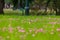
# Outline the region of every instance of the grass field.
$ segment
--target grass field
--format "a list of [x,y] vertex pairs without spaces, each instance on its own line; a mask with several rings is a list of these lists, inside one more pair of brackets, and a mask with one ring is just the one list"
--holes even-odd
[[23,16],[9,15],[11,16],[7,15],[0,15],[0,40],[60,40],[60,16]]

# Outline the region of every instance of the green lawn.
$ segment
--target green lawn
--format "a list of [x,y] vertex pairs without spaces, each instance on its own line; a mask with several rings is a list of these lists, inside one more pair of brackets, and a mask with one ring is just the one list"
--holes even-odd
[[11,16],[7,15],[2,16],[4,15],[0,15],[0,40],[60,40],[60,16],[23,16],[9,15]]

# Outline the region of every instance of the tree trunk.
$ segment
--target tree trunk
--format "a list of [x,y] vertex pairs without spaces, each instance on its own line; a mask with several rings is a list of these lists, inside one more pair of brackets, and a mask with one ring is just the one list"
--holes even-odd
[[54,12],[55,10],[57,15],[57,0],[53,0],[53,6]]
[[59,9],[56,14],[56,15],[60,15],[60,7]]
[[18,4],[18,0],[12,0],[13,4],[13,10],[17,9],[18,5],[17,7]]
[[45,14],[47,12],[47,8],[51,0],[47,0],[47,2],[45,8]]
[[60,0],[56,0],[56,5],[58,10],[57,11],[56,15],[60,15]]
[[4,0],[0,0],[0,14],[4,14],[3,10],[4,6]]

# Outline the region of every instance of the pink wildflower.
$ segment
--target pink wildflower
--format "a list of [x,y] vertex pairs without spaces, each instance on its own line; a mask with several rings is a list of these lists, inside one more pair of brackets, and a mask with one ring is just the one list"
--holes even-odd
[[35,31],[36,35],[38,32],[44,32],[43,28],[41,28]]
[[21,29],[19,29],[18,32],[25,32],[25,30]]
[[29,32],[31,33],[32,31],[30,28]]
[[44,31],[42,27],[41,29],[38,30],[38,32],[43,32]]
[[49,24],[56,24],[56,22],[49,22]]
[[55,29],[60,32],[60,28]]
[[11,27],[8,28],[8,29],[11,34],[13,32],[13,28]]

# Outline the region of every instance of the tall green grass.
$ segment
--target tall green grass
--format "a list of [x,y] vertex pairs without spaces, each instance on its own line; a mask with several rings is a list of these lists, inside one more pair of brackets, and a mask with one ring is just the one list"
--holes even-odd
[[[0,40],[60,40],[60,16],[16,16],[16,15],[10,15],[10,16],[9,15],[0,15]],[[19,29],[20,26],[20,29]],[[18,31],[21,30],[21,31]],[[23,32],[22,32],[23,31]]]

